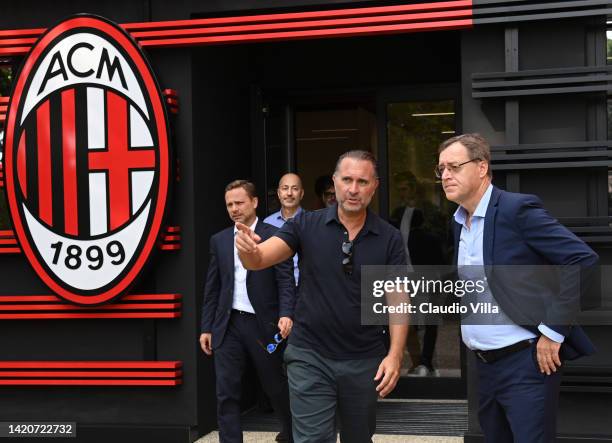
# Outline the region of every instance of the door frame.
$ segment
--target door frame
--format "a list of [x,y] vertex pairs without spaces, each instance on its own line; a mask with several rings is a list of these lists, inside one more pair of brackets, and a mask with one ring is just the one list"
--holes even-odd
[[[290,138],[295,136],[295,114],[298,107],[335,105],[354,103],[368,103],[374,106],[376,116],[378,161],[380,180],[378,191],[380,215],[384,220],[389,220],[389,167],[387,125],[387,104],[397,102],[439,100],[455,100],[455,130],[458,135],[462,129],[461,83],[425,84],[417,86],[396,86],[361,89],[329,89],[276,90],[272,89],[263,91],[257,87],[252,88],[252,127],[253,141],[252,152],[254,176],[257,186],[267,194],[266,117],[270,106],[284,106],[285,125],[287,172],[296,172],[295,140]],[[441,377],[401,377],[395,389],[389,397],[407,399],[467,399],[467,371],[465,346],[461,344],[460,337],[456,337],[460,352],[461,378]],[[267,209],[265,204],[260,206],[263,215]]]

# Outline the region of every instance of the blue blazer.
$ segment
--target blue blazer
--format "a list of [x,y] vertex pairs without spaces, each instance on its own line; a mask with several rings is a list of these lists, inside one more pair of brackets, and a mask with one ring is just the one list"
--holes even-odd
[[[212,333],[212,346],[214,350],[221,345],[227,328],[232,308],[234,285],[234,227],[232,226],[212,236],[210,242],[210,258],[204,294],[204,301],[202,310],[201,333],[208,332]],[[296,300],[296,289],[293,271],[293,261],[289,259],[275,266],[259,271],[247,271],[246,283],[248,296],[255,311],[259,327],[263,340],[272,340],[274,335],[278,330],[277,325],[280,317],[292,317]],[[263,241],[274,235],[277,229],[258,220],[254,231],[261,237]]]
[[[543,207],[541,200],[533,195],[506,192],[494,186],[485,217],[483,239],[483,259],[491,292],[502,309],[515,323],[523,326],[539,336],[538,325],[542,323],[565,337],[561,350],[561,358],[572,359],[595,353],[595,348],[581,327],[574,325],[570,326],[566,320],[572,317],[579,308],[581,291],[585,288],[588,275],[597,265],[599,257],[595,252],[548,213]],[[552,272],[542,271],[546,265],[569,265],[566,272],[561,272],[558,278],[551,278]],[[453,220],[456,264],[462,226]],[[578,270],[582,271],[578,276],[572,273]],[[524,265],[504,267],[499,265]]]

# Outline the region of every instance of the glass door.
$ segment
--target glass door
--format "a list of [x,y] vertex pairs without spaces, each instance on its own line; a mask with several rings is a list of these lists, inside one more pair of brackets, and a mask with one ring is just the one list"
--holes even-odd
[[[457,100],[452,88],[424,88],[418,91],[390,91],[380,96],[378,105],[381,145],[385,147],[386,181],[385,192],[388,204],[388,221],[400,230],[404,241],[408,245],[409,261],[412,265],[451,265],[454,250],[449,224],[457,205],[446,201],[440,182],[436,178],[433,171],[437,161],[439,143],[455,135],[460,124],[457,114]],[[459,318],[445,317],[436,324],[426,324],[416,316],[412,321],[402,369],[402,377],[394,394],[400,397],[418,397],[465,398],[465,381],[460,340]]]

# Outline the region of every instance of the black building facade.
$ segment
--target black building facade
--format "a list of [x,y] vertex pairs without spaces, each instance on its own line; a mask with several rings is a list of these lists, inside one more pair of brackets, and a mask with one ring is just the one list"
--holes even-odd
[[[210,235],[229,225],[222,197],[225,184],[236,178],[252,178],[260,193],[260,217],[276,210],[275,190],[278,177],[290,170],[302,175],[306,189],[305,208],[315,205],[312,189],[317,176],[331,174],[337,154],[354,147],[374,151],[380,162],[381,183],[373,208],[382,216],[393,221],[396,209],[409,197],[423,207],[429,228],[447,243],[445,226],[454,208],[446,202],[433,175],[438,143],[454,134],[479,131],[492,143],[494,183],[502,189],[537,194],[551,213],[589,244],[602,257],[601,290],[581,316],[599,353],[568,364],[563,377],[558,429],[562,441],[612,441],[612,347],[608,339],[612,323],[612,297],[606,267],[612,264],[611,150],[608,96],[611,89],[607,27],[612,1],[487,0],[435,2],[399,1],[208,1],[61,1],[51,5],[27,0],[0,5],[0,126],[4,123],[11,83],[18,77],[24,57],[45,29],[76,13],[97,14],[122,25],[142,47],[166,96],[174,155],[172,187],[163,234],[144,272],[124,298],[107,308],[66,308],[37,277],[19,248],[3,201],[0,213],[0,334],[3,344],[0,359],[0,414],[4,421],[76,421],[78,441],[139,440],[188,443],[216,427],[213,365],[198,348],[199,322]],[[468,399],[467,441],[481,441],[473,358],[461,348],[456,322],[440,327],[437,361],[441,376],[422,379],[403,377],[394,395],[400,398],[441,398]],[[87,385],[83,371],[103,371],[102,379],[124,381]],[[138,307],[120,307],[130,301]]]

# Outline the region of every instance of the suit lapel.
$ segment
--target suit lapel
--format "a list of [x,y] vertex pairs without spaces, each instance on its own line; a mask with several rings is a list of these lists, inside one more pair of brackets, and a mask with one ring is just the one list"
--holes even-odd
[[224,270],[229,274],[231,282],[231,287],[233,290],[234,284],[235,271],[234,252],[234,233],[233,228],[227,230],[227,233],[223,240],[224,241],[223,250],[228,251],[229,257],[228,264],[232,264],[230,268],[228,265],[228,269]]
[[497,187],[493,187],[491,196],[485,216],[483,238],[483,261],[485,266],[489,266],[493,265],[493,245],[495,234],[495,222],[497,211],[498,202],[501,192]]
[[454,258],[453,262],[456,266],[458,263],[458,259],[459,245],[462,226],[462,225],[456,222],[453,217],[453,229],[454,239],[453,237],[454,243]]

